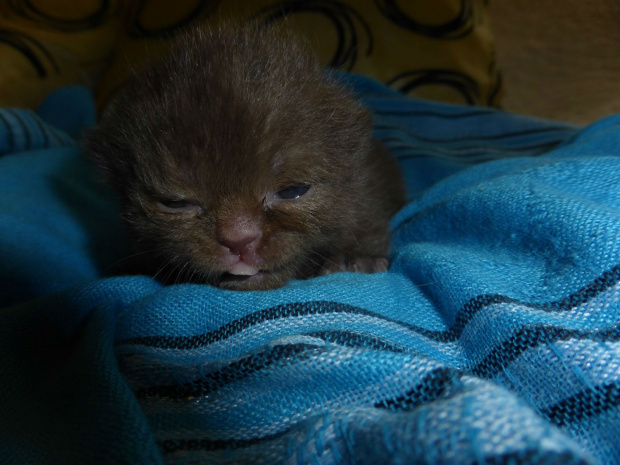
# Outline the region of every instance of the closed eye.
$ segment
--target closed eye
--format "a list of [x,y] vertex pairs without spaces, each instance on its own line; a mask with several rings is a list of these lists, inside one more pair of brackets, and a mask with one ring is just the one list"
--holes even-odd
[[187,199],[181,199],[179,200],[161,200],[158,202],[159,206],[162,211],[170,213],[193,212],[202,212],[202,207],[195,201]]
[[279,191],[274,194],[274,198],[287,200],[296,199],[302,196],[307,193],[311,186],[292,186]]

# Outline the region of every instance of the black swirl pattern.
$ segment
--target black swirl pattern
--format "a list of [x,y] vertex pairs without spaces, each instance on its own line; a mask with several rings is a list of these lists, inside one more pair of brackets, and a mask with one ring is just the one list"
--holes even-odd
[[481,104],[481,93],[478,83],[471,78],[462,73],[456,71],[444,69],[424,69],[405,72],[398,75],[389,80],[386,84],[394,88],[407,95],[416,95],[416,91],[423,87],[428,85],[449,87],[459,93],[463,97],[463,102],[472,105]]
[[382,14],[389,20],[398,26],[424,36],[436,39],[447,40],[456,40],[468,35],[475,29],[475,8],[472,0],[461,0],[458,14],[452,19],[442,24],[437,25],[431,24],[427,24],[412,17],[399,6],[395,0],[375,0],[375,3]]
[[[181,30],[199,17],[203,18],[213,13],[218,7],[220,0],[197,0],[177,19],[172,22],[160,27],[154,27],[146,24],[145,17],[146,8],[153,8],[148,0],[140,0],[135,10],[132,14],[132,18],[128,23],[127,28],[127,32],[132,38],[151,39],[157,39],[170,37]],[[178,9],[171,8],[177,13]]]
[[353,8],[338,1],[324,0],[302,0],[293,2],[287,1],[279,2],[264,8],[256,13],[252,18],[264,23],[265,25],[273,23],[300,13],[313,13],[325,17],[332,25],[337,37],[336,47],[327,66],[348,71],[352,70],[357,60],[358,54],[362,48],[359,30],[365,35],[366,46],[364,48],[364,52],[367,57],[372,53],[373,39],[370,27],[361,15]]
[[22,54],[30,63],[36,71],[38,78],[44,78],[48,76],[50,69],[56,73],[60,73],[60,68],[50,53],[39,41],[28,35],[14,30],[0,29],[0,43],[3,43],[13,48]]
[[107,21],[113,14],[115,9],[109,0],[93,0],[92,3],[93,8],[91,12],[87,13],[83,17],[71,18],[62,17],[54,13],[53,8],[43,9],[33,0],[11,0],[9,5],[13,12],[19,16],[56,29],[68,32],[72,32],[86,30],[97,27]]

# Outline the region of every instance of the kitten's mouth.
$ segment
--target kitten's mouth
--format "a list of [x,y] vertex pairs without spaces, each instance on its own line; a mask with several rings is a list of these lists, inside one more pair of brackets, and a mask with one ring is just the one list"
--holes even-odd
[[261,270],[242,261],[239,262],[232,266],[226,273],[235,276],[253,276],[260,272]]
[[263,271],[259,271],[252,275],[240,275],[232,274],[228,272],[224,273],[220,278],[222,282],[235,282],[248,281],[259,278],[261,276],[267,273]]
[[245,282],[260,281],[264,275],[270,273],[267,271],[258,269],[244,262],[238,262],[220,277],[220,281],[223,283],[234,283]]
[[220,278],[219,286],[226,288],[238,288],[238,286],[243,286],[238,289],[248,288],[249,289],[258,288],[266,277],[271,273],[267,271],[259,270],[255,274],[249,275],[239,275],[228,272],[224,273]]

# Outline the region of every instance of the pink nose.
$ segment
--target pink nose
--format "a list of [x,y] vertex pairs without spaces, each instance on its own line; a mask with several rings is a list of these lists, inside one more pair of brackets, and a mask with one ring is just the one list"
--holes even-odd
[[262,234],[261,219],[255,212],[238,209],[220,218],[217,225],[216,236],[219,243],[226,248],[234,255],[250,255],[255,252],[259,243]]
[[259,234],[249,234],[238,237],[223,237],[219,238],[219,243],[230,250],[231,253],[235,255],[241,255],[246,254],[255,248]]

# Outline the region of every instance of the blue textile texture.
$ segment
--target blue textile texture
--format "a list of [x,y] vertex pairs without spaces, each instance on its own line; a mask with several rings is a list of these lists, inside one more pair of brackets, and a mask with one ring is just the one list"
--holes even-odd
[[0,361],[0,464],[234,463],[341,464],[620,464],[620,117],[610,117],[584,128],[516,116],[489,109],[446,105],[409,99],[360,76],[340,75],[375,113],[376,134],[398,159],[405,173],[410,202],[393,220],[392,265],[388,272],[369,275],[342,273],[292,283],[271,292],[233,292],[202,285],[162,285],[145,276],[108,277],[110,267],[128,253],[113,194],[98,182],[98,173],[72,140],[92,118],[90,96],[77,90],[54,96],[59,109],[47,104],[44,117],[22,110],[0,110]]

